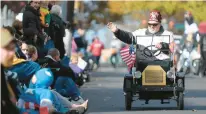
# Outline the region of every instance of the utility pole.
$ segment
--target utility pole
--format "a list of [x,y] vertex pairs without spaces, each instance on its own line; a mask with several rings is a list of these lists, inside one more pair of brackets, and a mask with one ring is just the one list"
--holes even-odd
[[[74,10],[74,1],[67,1],[67,21],[68,21],[72,24],[73,24]],[[73,25],[72,28],[73,30]]]
[[67,49],[68,53],[67,51],[67,56],[71,56],[72,41],[73,26],[74,12],[74,1],[67,1],[67,6],[66,11],[67,9],[67,15],[66,20],[70,22],[71,26],[71,29],[69,31],[70,35],[67,37],[69,38],[68,43],[68,51]]

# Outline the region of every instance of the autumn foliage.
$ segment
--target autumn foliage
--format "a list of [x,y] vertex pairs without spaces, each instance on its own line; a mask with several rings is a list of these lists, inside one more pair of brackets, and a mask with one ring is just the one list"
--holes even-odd
[[137,18],[144,19],[146,18],[146,14],[151,10],[158,10],[162,12],[163,17],[171,17],[173,16],[178,21],[182,21],[184,16],[184,12],[186,11],[190,11],[194,16],[195,20],[198,22],[205,21],[206,19],[206,1],[155,1],[151,2],[147,1],[108,1],[108,5],[110,13],[110,14],[117,15],[132,14]]

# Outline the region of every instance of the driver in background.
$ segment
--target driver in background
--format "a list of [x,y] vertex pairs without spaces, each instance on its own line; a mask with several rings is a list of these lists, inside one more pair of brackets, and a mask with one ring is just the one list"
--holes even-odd
[[[165,31],[163,27],[161,24],[162,17],[159,11],[153,10],[155,11],[151,11],[149,15],[148,26],[147,28],[139,29],[133,32],[129,32],[119,29],[116,25],[111,22],[110,21],[107,25],[108,27],[114,34],[118,39],[128,44],[132,44],[132,41],[137,41],[136,43],[140,45],[145,45],[145,43],[149,43],[151,45],[156,45],[152,48],[161,49],[170,49],[171,52],[174,52],[174,48],[173,33],[166,30]],[[136,37],[138,36],[151,36],[153,40],[150,42],[146,41],[148,40],[141,39],[145,41],[139,41],[141,40]],[[164,53],[164,51],[161,51],[168,57],[166,58],[161,58],[164,56],[156,56],[155,58],[159,60],[168,59],[170,58],[168,54],[169,53]],[[170,36],[170,40],[167,38],[162,37],[161,39],[155,38],[155,37],[160,35],[168,35]],[[138,39],[136,39],[132,40],[134,37]],[[151,49],[150,46],[149,49]]]
[[[200,55],[200,47],[199,40],[200,42],[200,37],[198,33],[198,27],[194,20],[194,18],[191,12],[187,11],[184,16],[185,20],[185,29],[184,34],[182,40],[182,41],[184,45],[182,45],[183,47],[181,48],[185,48],[185,45],[187,48],[187,43],[185,43],[189,40],[191,43],[192,50],[193,49],[197,50]],[[189,38],[191,39],[188,39]]]

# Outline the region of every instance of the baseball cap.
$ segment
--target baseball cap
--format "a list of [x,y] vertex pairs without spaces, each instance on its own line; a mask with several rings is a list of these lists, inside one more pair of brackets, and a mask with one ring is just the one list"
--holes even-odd
[[1,28],[1,33],[0,31],[1,35],[1,38],[0,36],[1,40],[1,48],[6,46],[11,42],[15,40],[14,38],[8,30],[4,28]]
[[150,24],[154,24],[161,23],[162,17],[159,11],[155,10],[154,10],[152,11],[151,11],[149,15],[149,19],[148,23]]

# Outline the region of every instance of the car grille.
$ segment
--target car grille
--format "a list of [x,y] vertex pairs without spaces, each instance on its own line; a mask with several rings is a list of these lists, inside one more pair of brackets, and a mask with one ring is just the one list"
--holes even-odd
[[145,82],[148,83],[163,83],[163,71],[159,70],[146,70],[145,73],[146,77],[145,75]]
[[166,85],[166,72],[160,67],[162,66],[154,65],[150,65],[146,67],[142,74],[142,85],[144,85],[149,86],[147,85],[153,86],[153,85],[155,86]]

